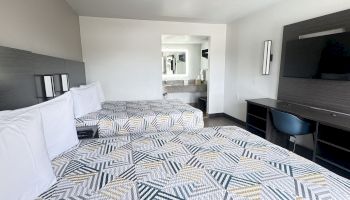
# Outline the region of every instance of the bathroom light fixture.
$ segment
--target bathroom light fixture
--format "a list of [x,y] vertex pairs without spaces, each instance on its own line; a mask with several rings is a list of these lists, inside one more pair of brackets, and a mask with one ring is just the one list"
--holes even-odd
[[264,48],[263,65],[262,74],[265,75],[269,75],[270,71],[270,65],[273,57],[271,53],[272,42],[271,40],[267,40],[265,41],[264,42]]

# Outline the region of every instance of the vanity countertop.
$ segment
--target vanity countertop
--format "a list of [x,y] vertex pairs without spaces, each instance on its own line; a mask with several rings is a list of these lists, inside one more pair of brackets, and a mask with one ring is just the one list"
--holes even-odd
[[203,84],[197,85],[193,84],[183,85],[168,85],[166,84],[162,86],[164,87],[165,92],[170,93],[186,93],[203,92],[207,92],[207,84]]

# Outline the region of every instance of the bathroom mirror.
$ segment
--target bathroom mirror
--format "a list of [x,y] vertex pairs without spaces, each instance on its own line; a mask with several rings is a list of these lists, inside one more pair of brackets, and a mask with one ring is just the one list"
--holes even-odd
[[179,35],[161,35],[161,51],[160,53],[161,57],[162,77],[162,81],[167,82],[168,85],[172,81],[178,81],[180,85],[180,83],[186,84],[186,83],[190,84],[195,82],[195,80],[200,81],[204,83],[207,81],[207,73],[209,66],[209,36]]
[[187,75],[188,73],[188,64],[187,60],[188,56],[187,50],[179,50],[163,49],[162,52],[162,71],[163,75]]

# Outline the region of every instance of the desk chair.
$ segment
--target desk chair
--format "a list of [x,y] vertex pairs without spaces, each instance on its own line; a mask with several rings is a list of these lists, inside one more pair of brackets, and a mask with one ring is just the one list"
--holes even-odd
[[[312,123],[306,120],[301,119],[289,113],[283,112],[277,110],[271,109],[273,125],[279,133],[286,134],[292,137],[294,137],[294,143],[293,152],[295,151],[296,139],[295,135],[296,136],[298,135],[313,134],[313,138],[314,136],[314,127]],[[288,143],[287,148],[289,145],[289,140],[288,138]]]

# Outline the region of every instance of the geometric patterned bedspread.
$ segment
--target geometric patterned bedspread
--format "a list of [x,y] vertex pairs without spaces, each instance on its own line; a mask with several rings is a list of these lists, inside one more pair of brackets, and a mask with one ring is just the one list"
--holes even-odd
[[41,195],[39,199],[144,199],[221,199],[225,200],[270,199],[321,199],[350,199],[350,181],[335,174],[316,164],[237,127],[215,127],[187,132],[171,132],[123,135],[115,137],[80,141],[78,147],[53,160],[52,164],[58,180],[49,190]]
[[76,119],[76,127],[95,126],[97,125],[100,137],[109,137],[123,134],[168,131],[178,131],[199,129],[204,127],[203,115],[202,111],[182,102],[178,100],[156,100],[152,101],[114,101],[104,102],[102,105],[102,109],[96,112],[90,113],[80,118]]

